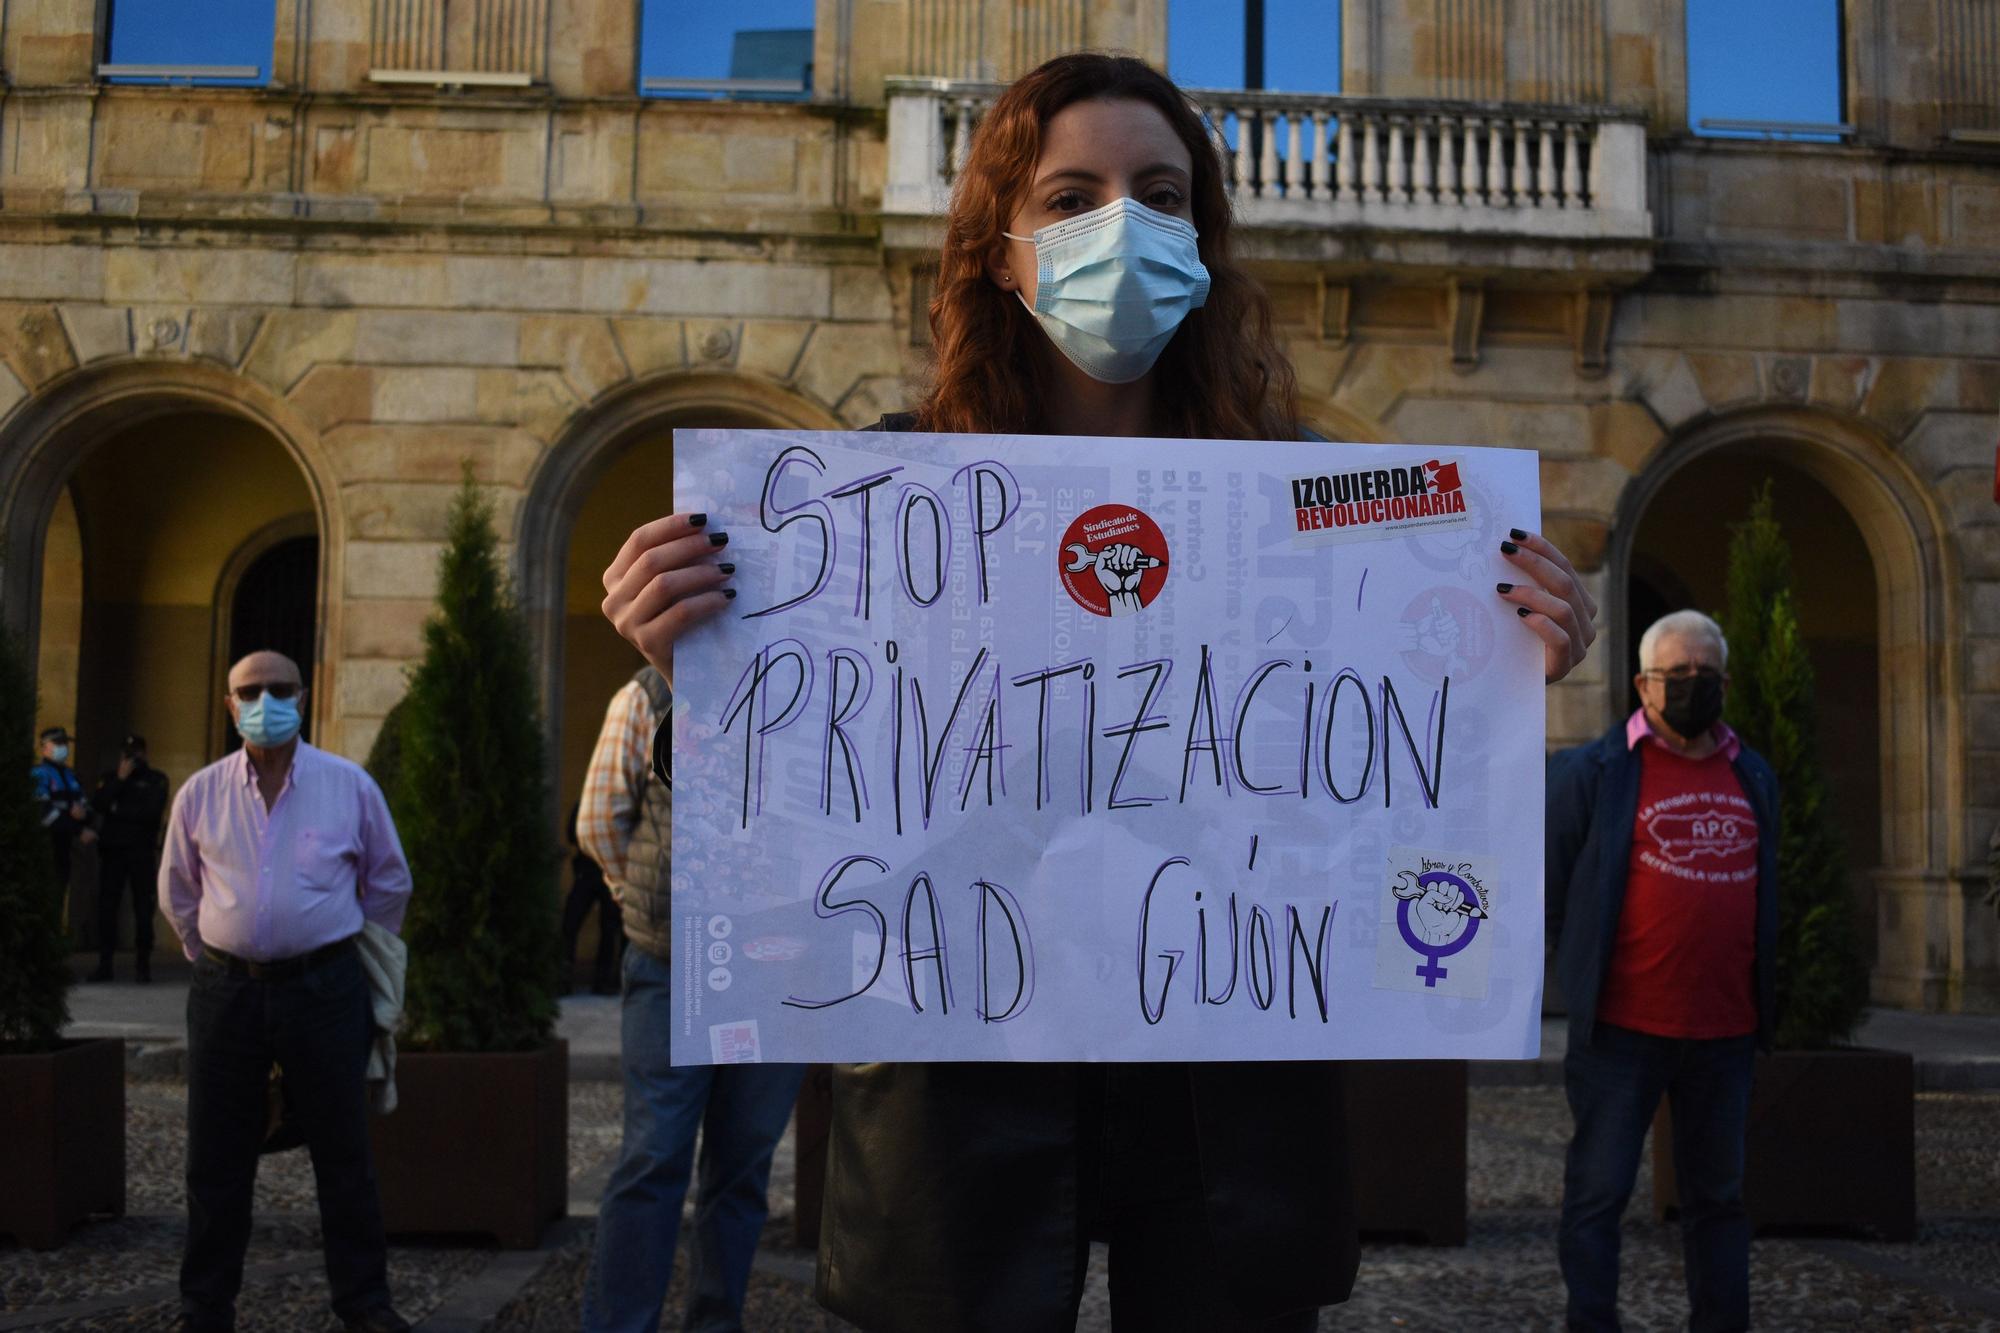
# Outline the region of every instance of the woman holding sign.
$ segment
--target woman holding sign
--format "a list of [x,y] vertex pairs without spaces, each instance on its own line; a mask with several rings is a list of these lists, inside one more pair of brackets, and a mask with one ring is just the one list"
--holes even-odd
[[[839,1069],[819,1276],[821,1300],[869,1330],[1056,1329],[1074,1324],[1090,1239],[1109,1241],[1113,1322],[1137,1329],[1310,1330],[1317,1307],[1346,1299],[1358,1263],[1337,1064],[1306,1062],[1166,1065],[872,1064]],[[887,418],[875,429],[1258,440],[1314,438],[1299,419],[1294,373],[1272,332],[1268,298],[1229,254],[1230,211],[1220,159],[1200,114],[1168,79],[1137,60],[1082,53],[1053,59],[1006,90],[980,123],[954,191],[930,318],[937,365],[917,411]],[[604,576],[606,617],[662,671],[670,671],[674,639],[734,595],[703,516],[672,515],[634,531]],[[1495,590],[1544,646],[1547,678],[1561,679],[1585,657],[1597,608],[1564,555],[1544,538],[1516,530],[1500,549],[1521,575]],[[1130,544],[1089,553],[1112,609],[1147,568],[1148,555]]]

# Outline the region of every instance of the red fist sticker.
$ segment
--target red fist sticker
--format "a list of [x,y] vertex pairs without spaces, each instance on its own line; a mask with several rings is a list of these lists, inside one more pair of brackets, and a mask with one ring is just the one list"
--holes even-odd
[[1099,505],[1078,516],[1065,531],[1058,552],[1059,575],[1064,588],[1076,603],[1096,615],[1111,617],[1135,614],[1151,604],[1162,590],[1168,576],[1166,539],[1156,523],[1146,513],[1127,505]]

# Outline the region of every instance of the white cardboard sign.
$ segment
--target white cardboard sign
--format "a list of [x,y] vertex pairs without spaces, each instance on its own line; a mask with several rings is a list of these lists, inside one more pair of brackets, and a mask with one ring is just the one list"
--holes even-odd
[[1498,552],[1510,527],[1539,527],[1537,455],[1507,449],[741,430],[676,431],[677,510],[705,511],[737,567],[738,599],[676,647],[672,901],[678,939],[674,1062],[1531,1058],[1538,1052],[1542,962],[1544,708],[1541,647],[1493,586],[1521,576]]

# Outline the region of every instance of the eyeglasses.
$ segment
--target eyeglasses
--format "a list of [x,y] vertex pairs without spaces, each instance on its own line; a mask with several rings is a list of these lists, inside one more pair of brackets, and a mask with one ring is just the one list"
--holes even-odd
[[1671,668],[1643,670],[1640,674],[1648,678],[1668,682],[1683,682],[1696,679],[1707,681],[1719,681],[1724,673],[1719,669],[1712,667],[1683,664]]
[[246,705],[256,702],[260,695],[268,694],[272,698],[280,700],[291,700],[300,692],[300,685],[288,682],[268,683],[254,683],[235,687],[228,692],[238,701]]

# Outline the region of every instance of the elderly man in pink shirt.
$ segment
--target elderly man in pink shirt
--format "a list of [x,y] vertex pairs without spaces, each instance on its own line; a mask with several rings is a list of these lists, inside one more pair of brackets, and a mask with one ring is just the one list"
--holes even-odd
[[367,921],[398,932],[411,890],[409,870],[381,791],[359,766],[306,744],[299,736],[305,692],[297,664],[277,653],[259,652],[232,667],[227,701],[244,749],[194,774],[179,791],[169,819],[160,882],[173,925],[196,969],[188,1003],[188,1233],[181,1274],[183,1330],[231,1330],[251,1224],[252,1188],[267,1117],[267,1074],[279,1065],[314,1164],[331,1303],[347,1329],[372,1333],[409,1328],[390,1304],[382,1220],[366,1125],[365,1066],[373,1035],[369,993],[355,941]]

